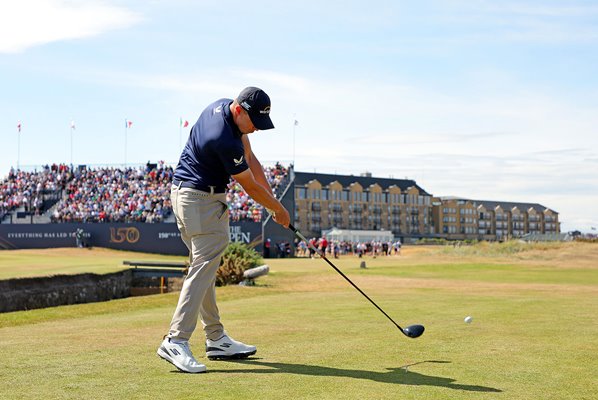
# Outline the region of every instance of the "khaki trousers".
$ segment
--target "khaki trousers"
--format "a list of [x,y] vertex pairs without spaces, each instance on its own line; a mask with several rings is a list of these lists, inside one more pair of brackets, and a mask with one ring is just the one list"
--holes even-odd
[[172,338],[189,340],[197,325],[198,315],[201,319],[206,337],[212,340],[218,340],[224,333],[216,303],[215,288],[216,273],[220,263],[221,257],[229,242],[229,220],[225,194],[212,194],[194,189],[179,187],[173,185],[171,191],[171,197],[173,209],[182,239],[189,250],[190,262],[189,270],[184,282],[177,306],[172,319],[168,336]]

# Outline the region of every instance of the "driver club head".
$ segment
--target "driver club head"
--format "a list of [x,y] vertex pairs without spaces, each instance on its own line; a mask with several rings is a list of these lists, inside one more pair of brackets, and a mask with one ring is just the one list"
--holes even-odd
[[403,329],[403,333],[407,336],[411,338],[416,338],[420,336],[424,333],[425,328],[421,325],[411,325]]

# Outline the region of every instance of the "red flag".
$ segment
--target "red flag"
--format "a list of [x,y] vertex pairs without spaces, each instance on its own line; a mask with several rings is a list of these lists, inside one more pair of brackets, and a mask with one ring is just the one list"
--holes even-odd
[[183,127],[187,127],[189,124],[190,123],[186,120],[185,119],[183,126]]

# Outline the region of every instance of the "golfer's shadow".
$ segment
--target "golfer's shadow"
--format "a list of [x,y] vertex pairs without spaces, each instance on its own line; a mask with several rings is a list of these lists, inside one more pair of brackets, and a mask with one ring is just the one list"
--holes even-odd
[[481,392],[502,392],[502,390],[494,388],[474,385],[470,385],[456,384],[454,379],[442,377],[430,376],[411,371],[409,367],[419,364],[428,363],[450,363],[450,361],[441,361],[429,360],[411,364],[396,368],[387,368],[388,372],[377,372],[361,370],[343,369],[311,365],[296,364],[261,361],[258,357],[241,360],[230,360],[230,361],[249,366],[268,367],[257,369],[236,369],[232,370],[226,369],[220,370],[210,369],[210,372],[229,373],[248,373],[261,374],[284,373],[303,375],[341,377],[370,380],[383,383],[422,386],[432,386],[445,387],[450,389]]

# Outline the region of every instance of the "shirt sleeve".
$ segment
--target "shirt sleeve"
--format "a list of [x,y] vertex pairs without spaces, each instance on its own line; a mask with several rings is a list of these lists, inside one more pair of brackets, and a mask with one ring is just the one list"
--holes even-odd
[[244,171],[249,168],[249,167],[245,159],[244,148],[240,140],[237,142],[231,142],[219,145],[219,149],[218,154],[222,163],[224,166],[227,173],[232,176],[240,173]]

